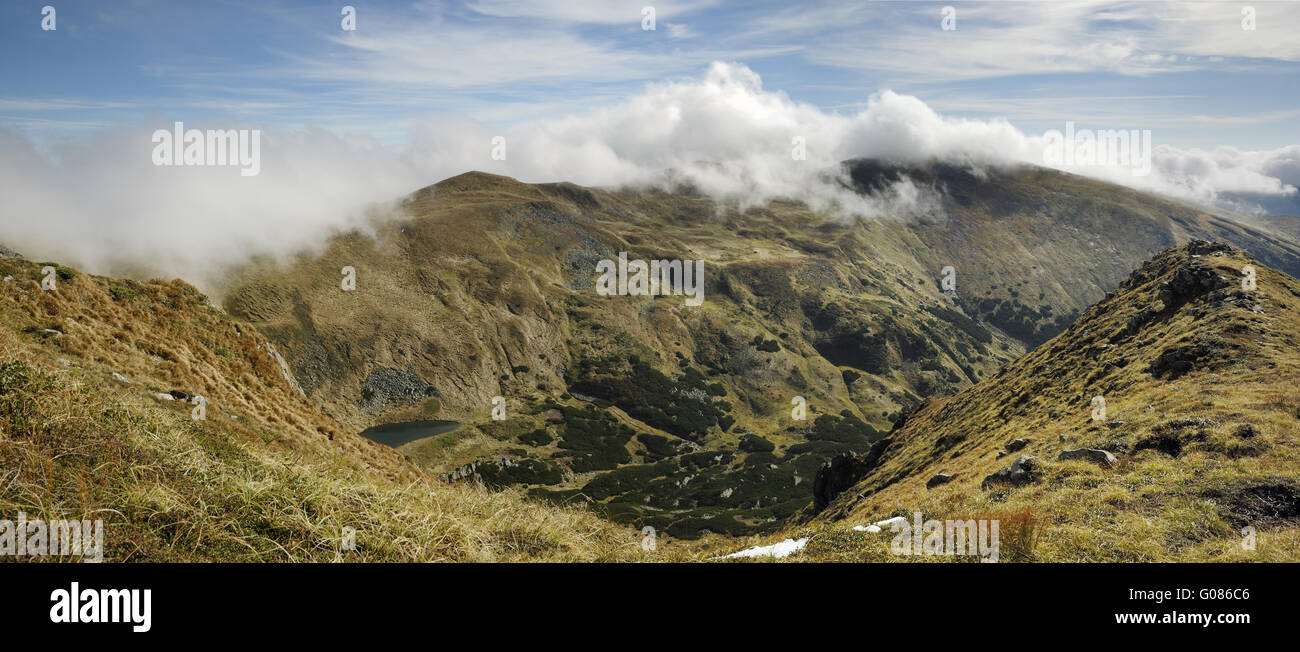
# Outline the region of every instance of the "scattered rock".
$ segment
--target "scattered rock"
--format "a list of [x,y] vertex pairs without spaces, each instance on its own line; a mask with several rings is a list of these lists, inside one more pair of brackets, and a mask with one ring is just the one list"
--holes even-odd
[[1010,453],[1009,452],[1005,450],[1001,450],[996,454],[996,459],[1000,459],[1008,455]]
[[991,485],[998,484],[1009,484],[1015,486],[1026,484],[1037,479],[1040,463],[1037,457],[1027,455],[1022,455],[1008,467],[987,476],[982,483],[982,488],[987,488]]
[[130,382],[126,377],[121,374],[117,372],[112,372],[112,376],[115,381],[125,384],[129,384]]
[[373,413],[384,410],[392,404],[401,405],[412,405],[428,397],[437,396],[437,390],[427,383],[414,371],[405,372],[391,368],[380,368],[371,371],[361,386],[361,399],[358,404],[363,410]]
[[927,481],[926,488],[929,489],[945,484],[951,481],[956,476],[940,472]]
[[165,393],[156,393],[155,397],[161,400],[174,401],[175,399],[171,394]]
[[60,331],[55,329],[47,329],[42,329],[42,334],[45,336],[60,337],[64,334]]
[[178,390],[171,390],[169,393],[174,399],[182,401],[188,401],[192,396],[186,392]]
[[1067,441],[1068,437],[1068,433],[1061,433],[1058,438],[1060,442],[1064,442]]
[[1111,420],[1106,423],[1107,428],[1113,429],[1117,429],[1122,427],[1126,425],[1126,422],[1122,420]]
[[1096,463],[1108,468],[1112,467],[1116,463],[1117,459],[1108,451],[1096,449],[1074,449],[1061,452],[1058,459],[1063,461],[1068,460],[1082,460]]
[[1005,450],[1008,452],[1016,452],[1024,448],[1031,443],[1032,440],[1028,438],[1017,438],[1005,444]]

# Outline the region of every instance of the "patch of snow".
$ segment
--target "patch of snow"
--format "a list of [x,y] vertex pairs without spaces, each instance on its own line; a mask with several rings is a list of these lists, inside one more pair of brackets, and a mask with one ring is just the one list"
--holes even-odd
[[764,557],[783,558],[801,550],[805,547],[809,539],[805,537],[797,540],[787,539],[775,544],[750,548],[724,556],[724,558],[745,558]]
[[866,526],[859,525],[852,528],[853,531],[875,533],[879,533],[886,529],[891,529],[895,523],[907,524],[907,519],[901,516],[888,519],[882,520]]

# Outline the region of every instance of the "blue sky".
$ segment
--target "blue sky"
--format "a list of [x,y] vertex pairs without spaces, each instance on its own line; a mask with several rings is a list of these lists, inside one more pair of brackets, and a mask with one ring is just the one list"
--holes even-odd
[[[358,31],[341,30],[340,2],[200,2],[47,0],[43,2],[6,1],[0,8],[0,125],[42,141],[140,121],[235,122],[282,128],[320,127],[341,134],[365,134],[390,143],[407,141],[413,123],[450,112],[495,126],[575,114],[621,101],[652,82],[699,77],[714,60],[741,62],[762,77],[763,87],[832,112],[858,112],[872,93],[885,89],[915,96],[946,117],[1005,118],[1027,133],[1060,127],[1067,120],[1094,127],[1153,129],[1159,143],[1181,147],[1267,149],[1300,142],[1300,10],[1294,2],[1256,2],[1255,32],[1241,29],[1243,3],[849,2],[657,2],[649,0],[595,2],[397,2],[355,1]],[[57,30],[40,30],[42,5],[57,8]],[[956,7],[956,31],[941,30],[941,8]],[[642,6],[655,6],[656,30],[642,30]]]

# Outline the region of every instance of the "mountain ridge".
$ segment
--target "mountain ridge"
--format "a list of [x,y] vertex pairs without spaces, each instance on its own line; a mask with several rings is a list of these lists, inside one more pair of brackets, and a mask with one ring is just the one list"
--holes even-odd
[[[353,233],[335,239],[321,256],[245,271],[225,294],[226,310],[257,325],[278,345],[316,406],[352,428],[437,417],[464,423],[456,431],[401,446],[418,465],[437,475],[478,468],[471,478],[528,487],[533,494],[560,502],[583,500],[624,523],[655,526],[677,536],[770,531],[802,507],[817,467],[838,453],[863,453],[924,397],[959,392],[1060,330],[1152,253],[1195,237],[1233,240],[1290,269],[1300,271],[1300,247],[1214,213],[1094,180],[1026,166],[974,172],[953,166],[899,168],[858,160],[846,164],[846,174],[863,191],[904,177],[944,198],[937,213],[917,219],[844,220],[788,201],[746,207],[685,190],[594,189],[566,183],[532,184],[475,171],[412,192],[373,238]],[[703,259],[707,270],[704,305],[692,309],[678,297],[603,297],[594,290],[597,263],[624,253],[631,259]],[[340,291],[339,270],[356,269],[357,291]],[[790,419],[794,397],[808,400],[808,422]],[[940,288],[942,268],[955,268],[956,292]],[[508,421],[490,419],[497,396],[504,398]]]
[[[1023,560],[1106,561],[1293,559],[1300,550],[1300,485],[1294,478],[1300,398],[1294,382],[1300,375],[1300,283],[1223,244],[1194,242],[1162,253],[1132,273],[1116,293],[1094,306],[1066,331],[979,384],[956,395],[928,401],[866,456],[838,459],[818,477],[824,492],[802,517],[821,532],[826,547],[809,544],[812,557],[861,554],[888,561],[887,540],[847,536],[836,523],[866,522],[919,512],[936,519],[1000,515],[1034,534]],[[1240,543],[1257,533],[1271,543],[1256,556]],[[1253,267],[1256,289],[1242,289],[1242,268]],[[1105,400],[1099,419],[1095,395]]]

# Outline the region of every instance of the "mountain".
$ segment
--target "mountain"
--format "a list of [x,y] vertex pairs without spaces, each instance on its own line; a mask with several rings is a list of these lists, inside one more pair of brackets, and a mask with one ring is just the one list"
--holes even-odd
[[[515,491],[492,492],[471,484],[449,485],[423,473],[390,448],[373,443],[321,413],[297,390],[297,383],[273,345],[254,326],[228,316],[184,281],[138,281],[91,276],[65,266],[0,256],[0,496],[0,512],[9,520],[102,519],[106,561],[634,561],[648,558],[639,532],[605,522],[585,510],[540,505]],[[661,544],[656,558],[673,558],[675,548]],[[348,528],[355,537],[355,549],[346,546]]]
[[[1068,326],[1152,253],[1196,238],[1229,242],[1289,274],[1300,273],[1300,245],[1235,221],[1226,214],[1084,178],[1033,167],[976,170],[939,164],[905,169],[870,160],[845,163],[847,185],[866,195],[906,178],[938,200],[918,218],[851,219],[819,213],[797,202],[723,203],[691,190],[600,190],[563,183],[530,184],[483,173],[466,173],[410,194],[392,217],[364,232],[340,234],[321,252],[245,268],[222,293],[225,310],[266,334],[283,355],[313,405],[354,431],[394,423],[452,420],[461,427],[399,445],[412,462],[427,472],[515,487],[555,502],[584,501],[622,523],[654,526],[676,537],[774,531],[805,506],[817,470],[835,455],[865,452],[921,401],[965,390]],[[704,260],[703,305],[690,305],[686,296],[604,296],[596,291],[600,261],[616,261],[622,252],[630,260]],[[792,418],[797,396],[807,401],[808,419]],[[944,275],[956,280],[955,292],[940,287]],[[506,419],[491,418],[501,396]]]
[[[1161,253],[1132,273],[1115,292],[1088,310],[1067,330],[975,386],[953,396],[929,399],[866,455],[836,459],[817,478],[819,492],[805,516],[811,524],[806,559],[890,559],[890,535],[858,533],[844,527],[922,513],[927,520],[1000,519],[1005,549],[1012,559],[1046,561],[1176,561],[1295,560],[1300,554],[1300,483],[1295,478],[1300,411],[1300,282],[1227,245],[1193,242]],[[1255,268],[1255,289],[1243,290],[1244,267]]]

